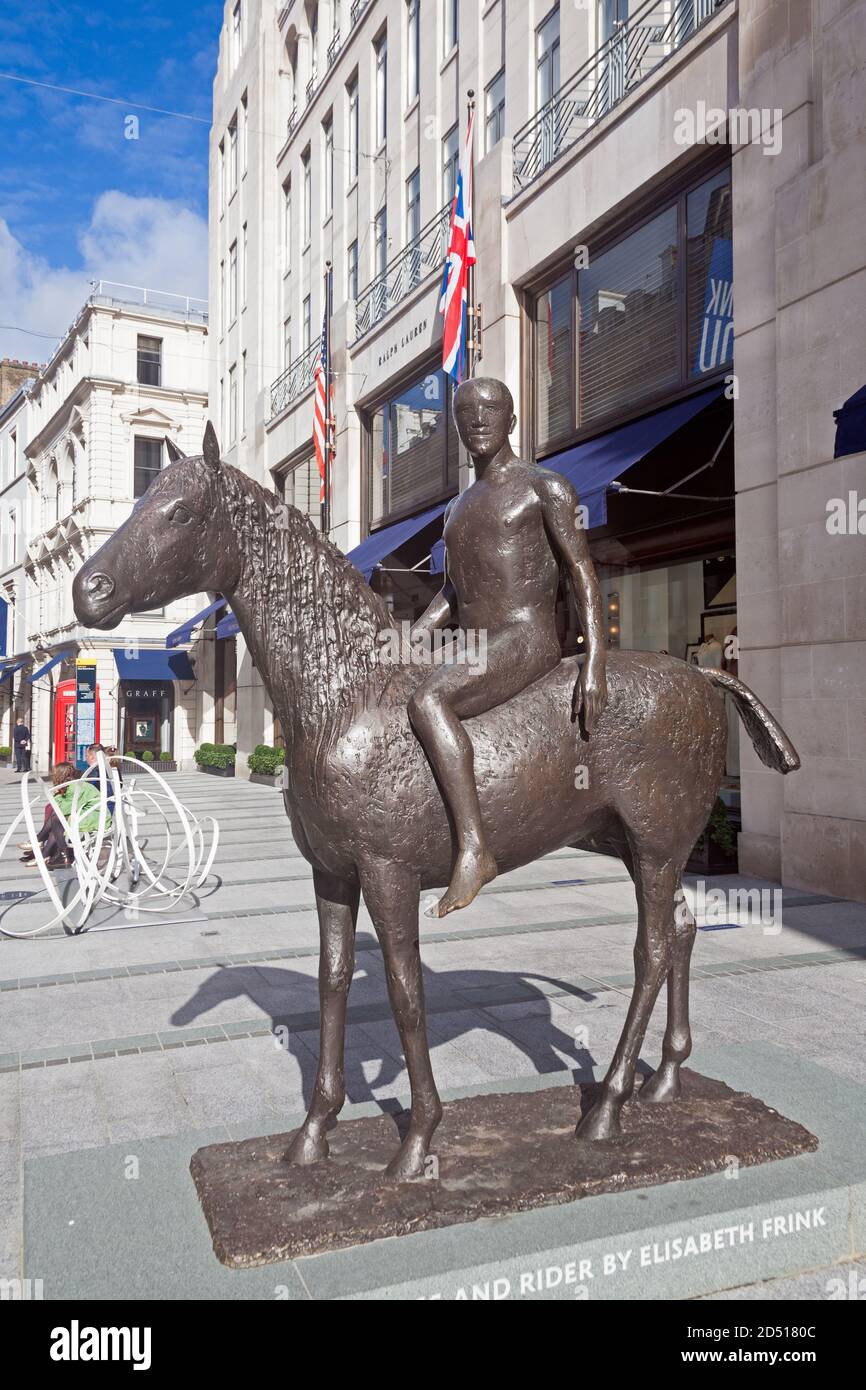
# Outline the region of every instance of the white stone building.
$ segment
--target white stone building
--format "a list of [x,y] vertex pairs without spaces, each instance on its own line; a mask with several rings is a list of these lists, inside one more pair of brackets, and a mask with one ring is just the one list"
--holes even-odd
[[72,608],[72,580],[79,567],[121,525],[167,458],[166,438],[188,453],[199,453],[207,414],[207,304],[203,301],[99,281],[61,344],[27,391],[27,433],[20,450],[27,504],[22,533],[27,584],[25,649],[29,657],[34,767],[42,773],[68,749],[68,704],[76,657],[96,657],[101,742],[131,751],[168,752],[179,764],[191,766],[192,751],[213,725],[213,643],[198,642],[193,667],[187,645],[168,652],[165,641],[170,632],[205,606],[212,596],[189,597],[159,612],[131,615],[113,632],[89,632],[80,626]]
[[13,725],[19,713],[27,722],[30,718],[31,690],[25,663],[29,655],[27,645],[27,586],[24,565],[26,556],[23,524],[27,509],[27,488],[24,453],[30,415],[30,405],[27,394],[29,380],[20,385],[0,409],[0,640],[0,746],[11,746]]
[[[590,543],[607,604],[609,643],[730,661],[791,729],[805,769],[787,780],[767,772],[732,736],[725,799],[740,830],[740,867],[807,887],[866,898],[866,777],[862,733],[866,548],[862,534],[829,535],[826,509],[834,497],[866,496],[866,439],[855,431],[836,459],[835,414],[864,384],[866,253],[860,233],[866,208],[866,9],[861,0],[562,0],[288,0],[228,0],[215,90],[211,156],[211,300],[222,305],[212,340],[211,395],[222,400],[224,454],[313,514],[319,511],[311,441],[313,372],[322,322],[326,262],[332,263],[336,441],[330,536],[356,558],[400,618],[416,616],[439,581],[431,570],[445,502],[468,478],[450,422],[450,386],[442,379],[438,298],[447,216],[472,88],[476,101],[474,226],[484,346],[478,372],[503,377],[515,396],[520,452],[571,476],[589,509]],[[238,641],[239,748],[277,737],[257,676]],[[564,596],[560,621],[565,648],[581,644],[574,613]]]

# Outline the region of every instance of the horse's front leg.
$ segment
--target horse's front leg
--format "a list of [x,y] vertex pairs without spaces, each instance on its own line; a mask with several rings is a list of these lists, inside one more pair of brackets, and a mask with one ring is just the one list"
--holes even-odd
[[410,1125],[400,1148],[385,1170],[387,1176],[405,1180],[422,1176],[432,1136],[442,1116],[442,1108],[433,1076],[427,1039],[422,970],[419,947],[419,879],[417,873],[391,862],[378,861],[362,870],[363,894],[383,952],[389,996],[407,1064],[411,1090]]
[[327,1158],[329,1151],[325,1132],[334,1122],[345,1100],[344,1053],[347,1002],[354,966],[355,931],[360,892],[359,885],[348,883],[318,869],[314,869],[314,883],[320,931],[319,985],[320,1005],[320,1052],[312,1099],[305,1122],[294,1138],[286,1154],[288,1162],[304,1164]]
[[616,1138],[620,1132],[620,1116],[623,1105],[632,1093],[638,1056],[659,990],[672,965],[672,943],[674,916],[674,896],[679,872],[669,864],[659,866],[635,855],[635,880],[638,902],[638,931],[634,954],[635,966],[635,983],[625,1025],[608,1072],[602,1084],[601,1095],[577,1126],[577,1137],[581,1140],[602,1140]]

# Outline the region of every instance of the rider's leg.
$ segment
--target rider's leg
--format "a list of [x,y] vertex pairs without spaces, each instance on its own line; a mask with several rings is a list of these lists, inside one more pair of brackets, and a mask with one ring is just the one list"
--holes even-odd
[[437,669],[420,684],[408,702],[409,717],[433,766],[454,822],[459,849],[448,890],[439,902],[435,915],[440,917],[471,902],[484,884],[492,880],[497,872],[495,860],[487,844],[475,780],[473,746],[461,722],[503,703],[556,665],[559,659],[558,645],[554,651],[546,637],[522,626],[506,629],[487,641],[486,659],[482,665],[458,662]]

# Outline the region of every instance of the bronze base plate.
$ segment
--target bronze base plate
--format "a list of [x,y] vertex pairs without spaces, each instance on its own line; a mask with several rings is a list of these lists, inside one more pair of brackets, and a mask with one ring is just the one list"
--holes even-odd
[[190,1166],[218,1259],[232,1268],[247,1268],[410,1233],[577,1200],[584,1197],[697,1177],[721,1170],[734,1158],[744,1167],[814,1151],[819,1143],[812,1134],[751,1096],[733,1091],[721,1082],[684,1069],[682,1099],[670,1104],[641,1104],[637,1095],[624,1107],[620,1140],[584,1144],[574,1140],[575,1119],[595,1101],[598,1083],[473,1097],[445,1103],[430,1176],[401,1184],[385,1178],[382,1171],[395,1152],[409,1119],[406,1113],[342,1121],[329,1134],[331,1158],[303,1167],[284,1162],[291,1133],[212,1145],[195,1152]]

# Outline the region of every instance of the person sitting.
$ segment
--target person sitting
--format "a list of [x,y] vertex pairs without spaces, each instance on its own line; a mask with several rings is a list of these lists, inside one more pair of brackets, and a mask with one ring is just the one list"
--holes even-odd
[[88,746],[85,752],[86,769],[82,775],[82,780],[94,783],[99,787],[100,777],[98,761],[98,754],[102,753],[108,765],[106,770],[107,802],[109,814],[114,815],[115,803],[111,773],[112,768],[116,770],[118,779],[121,785],[123,780],[120,759],[115,756],[111,757],[112,751],[116,756],[116,749],[112,750],[107,749],[100,743],[95,743]]
[[[100,819],[100,796],[98,787],[80,777],[75,766],[67,761],[56,765],[52,773],[52,784],[55,789],[55,800],[68,824],[75,824],[79,836],[94,833],[98,830]],[[54,808],[49,805],[42,828],[36,838],[42,849],[46,867],[52,870],[70,866],[73,858],[62,823]],[[36,851],[31,847],[22,854],[21,861],[28,867],[36,867]],[[111,826],[111,815],[106,814],[105,829]]]

